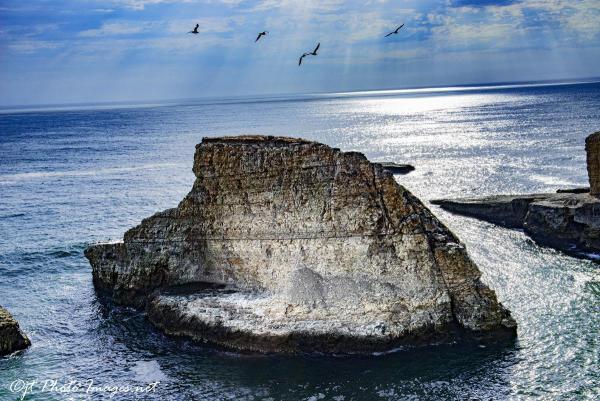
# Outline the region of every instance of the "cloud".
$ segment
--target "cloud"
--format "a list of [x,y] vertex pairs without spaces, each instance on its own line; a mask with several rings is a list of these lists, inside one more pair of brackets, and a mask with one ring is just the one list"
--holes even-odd
[[157,5],[163,3],[207,3],[205,4],[218,3],[223,4],[229,6],[236,6],[240,4],[246,0],[111,0],[113,4],[135,10],[144,10],[148,6],[153,5]]
[[134,21],[128,22],[111,22],[102,24],[101,28],[87,30],[79,32],[77,36],[84,37],[91,37],[110,36],[125,35],[138,34],[152,27],[153,23],[146,23]]
[[474,49],[483,45],[499,48],[519,48],[536,44],[540,46],[572,46],[575,42],[580,46],[587,46],[600,32],[600,6],[597,0],[533,0],[511,1],[452,1],[447,9],[430,14],[429,21],[433,38],[439,46],[459,47],[466,48],[470,46]]
[[260,0],[257,5],[249,9],[250,12],[259,12],[269,10],[277,10],[293,14],[301,14],[325,12],[330,12],[338,10],[346,2],[342,0],[264,0]]
[[105,14],[112,13],[116,10],[113,9],[103,8],[96,8],[91,10],[92,12],[97,13]]
[[119,6],[122,6],[136,10],[144,10],[147,5],[154,5],[162,3],[177,2],[188,2],[184,0],[112,0],[112,3]]
[[467,6],[476,7],[483,7],[492,5],[493,6],[503,6],[513,4],[519,0],[452,0],[451,5],[459,7]]
[[57,49],[63,46],[59,43],[50,41],[30,40],[20,40],[12,42],[7,46],[10,50],[17,53],[30,54],[36,53],[43,50],[48,50]]
[[440,44],[453,47],[471,47],[486,44],[490,44],[496,47],[504,46],[510,44],[514,37],[514,25],[507,23],[492,23],[482,22],[466,24],[458,24],[454,19],[450,19],[444,24],[432,29],[436,41]]

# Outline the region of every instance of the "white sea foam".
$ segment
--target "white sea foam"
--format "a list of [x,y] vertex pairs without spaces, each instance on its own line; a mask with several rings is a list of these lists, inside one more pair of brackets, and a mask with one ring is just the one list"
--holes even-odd
[[149,361],[140,361],[142,360],[136,362],[134,366],[130,369],[135,373],[135,379],[141,382],[147,382],[147,383],[156,381],[163,382],[167,380],[167,377],[161,369],[160,365],[157,361],[153,360]]

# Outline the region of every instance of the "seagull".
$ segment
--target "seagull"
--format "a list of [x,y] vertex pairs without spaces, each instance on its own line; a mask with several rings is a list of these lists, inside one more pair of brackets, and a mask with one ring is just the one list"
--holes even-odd
[[317,52],[320,46],[320,42],[319,42],[316,47],[312,52],[307,52],[302,54],[302,55],[299,59],[299,63],[298,65],[300,66],[302,62],[302,59],[307,56],[311,55],[313,56],[317,56]]
[[384,36],[387,37],[393,34],[398,34],[400,29],[405,25],[403,24],[399,26],[396,30],[391,32]]
[[311,54],[312,53],[303,53],[301,57],[300,56],[298,65],[300,66],[302,62],[302,59],[307,56]]
[[256,42],[263,36],[264,36],[270,32],[266,31],[262,31],[264,32],[260,32],[257,37],[255,41]]
[[199,24],[196,24],[195,28],[191,31],[187,32],[190,33],[195,34],[199,34],[198,30],[199,26]]

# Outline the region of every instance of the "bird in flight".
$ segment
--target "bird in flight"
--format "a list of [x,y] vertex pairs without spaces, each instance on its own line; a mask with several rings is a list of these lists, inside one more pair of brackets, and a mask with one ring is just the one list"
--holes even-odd
[[310,55],[310,53],[304,53],[300,56],[298,65],[300,66],[304,57],[307,57],[305,56]]
[[266,31],[262,31],[264,32],[260,32],[257,37],[255,41],[255,42],[259,42],[257,41],[263,36],[265,36],[270,32]]
[[196,24],[196,25],[193,30],[188,32],[189,33],[195,34],[199,34],[198,30],[199,26],[199,24]]
[[302,55],[299,59],[299,65],[298,63],[299,67],[302,63],[303,58],[310,55],[315,56],[317,56],[317,52],[320,46],[320,41],[312,52],[307,52],[302,54]]
[[384,36],[387,37],[393,34],[398,34],[400,29],[405,25],[403,24],[401,25],[395,30],[391,32]]

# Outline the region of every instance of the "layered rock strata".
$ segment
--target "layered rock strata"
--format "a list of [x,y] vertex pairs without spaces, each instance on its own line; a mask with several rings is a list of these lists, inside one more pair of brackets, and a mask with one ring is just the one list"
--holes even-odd
[[522,229],[537,243],[558,249],[573,255],[598,259],[597,255],[600,251],[600,198],[596,197],[600,190],[600,133],[595,133],[586,138],[587,162],[590,184],[590,188],[580,188],[560,190],[555,193],[520,195],[498,195],[479,198],[473,198],[432,200],[432,203],[452,212],[485,220],[505,227]]
[[92,265],[95,287],[109,292],[118,303],[146,308],[149,319],[166,332],[244,350],[267,352],[367,352],[387,349],[401,344],[430,343],[466,337],[489,338],[514,337],[517,327],[509,312],[497,301],[495,293],[480,281],[481,273],[469,257],[463,244],[415,197],[397,182],[381,165],[370,163],[361,153],[340,151],[318,143],[283,137],[244,136],[238,137],[205,138],[196,148],[193,171],[197,177],[192,189],[177,207],[156,214],[125,233],[123,243],[92,245],[84,252]]
[[0,306],[0,356],[9,354],[19,350],[25,349],[31,345],[30,341],[27,337],[21,330],[18,323],[6,309]]
[[439,205],[444,209],[455,213],[480,219],[509,228],[523,229],[534,241],[541,245],[552,247],[577,256],[594,256],[588,253],[600,252],[600,200],[586,193],[549,193],[547,194],[517,195],[499,195],[480,198],[467,198],[451,200],[433,200],[432,203]]

